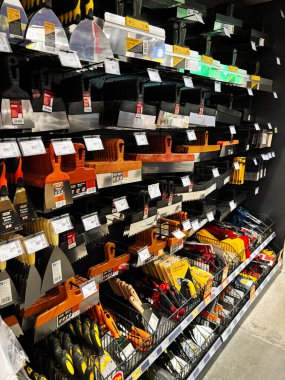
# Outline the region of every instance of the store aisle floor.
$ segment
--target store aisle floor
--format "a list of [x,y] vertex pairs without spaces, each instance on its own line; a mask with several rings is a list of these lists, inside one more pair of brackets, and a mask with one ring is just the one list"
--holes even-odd
[[239,329],[217,359],[209,371],[204,377],[204,380],[284,380],[285,378],[285,265],[280,274],[275,279],[265,294],[260,298],[258,303],[251,313],[246,318]]

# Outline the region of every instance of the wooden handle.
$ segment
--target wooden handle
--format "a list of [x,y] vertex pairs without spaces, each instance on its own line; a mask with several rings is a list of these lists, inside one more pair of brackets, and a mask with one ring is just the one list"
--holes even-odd
[[133,296],[137,301],[140,305],[142,303],[140,298],[135,290],[132,285],[126,284],[126,288],[129,294],[129,296]]
[[143,315],[144,311],[144,310],[141,306],[133,296],[130,296],[129,299],[129,301],[134,308],[138,311],[140,315]]

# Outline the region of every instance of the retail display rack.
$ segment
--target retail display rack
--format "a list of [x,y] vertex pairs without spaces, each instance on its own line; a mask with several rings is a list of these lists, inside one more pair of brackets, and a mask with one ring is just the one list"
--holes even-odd
[[[19,379],[110,380],[164,379],[196,379],[231,335],[243,316],[282,265],[282,252],[276,239],[275,222],[268,216],[249,211],[250,199],[259,195],[264,178],[270,173],[277,152],[271,146],[279,128],[257,114],[255,104],[268,97],[278,98],[273,81],[265,77],[264,62],[269,60],[272,44],[271,36],[258,23],[247,19],[240,9],[228,4],[210,8],[195,0],[163,1],[156,0],[106,1],[78,0],[70,2],[45,0],[37,1],[3,0],[0,7],[1,112],[0,117],[0,311],[1,357],[6,364],[4,376],[17,375]],[[9,340],[14,350],[4,349]]]

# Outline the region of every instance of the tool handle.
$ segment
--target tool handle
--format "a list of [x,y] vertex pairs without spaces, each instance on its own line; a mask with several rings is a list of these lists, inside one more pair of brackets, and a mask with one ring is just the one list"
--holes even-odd
[[1,161],[0,166],[0,197],[4,196],[8,196],[7,180],[6,177],[6,165],[4,161]]
[[100,325],[104,325],[104,318],[103,316],[104,312],[102,306],[102,305],[100,302],[98,303],[93,307],[95,308],[98,319]]
[[89,19],[93,20],[94,10],[94,1],[92,0],[85,0],[85,17]]
[[21,157],[17,157],[15,158],[11,158],[6,161],[7,172],[12,174],[13,180],[13,184],[15,184],[17,188],[18,187],[23,187],[24,185],[23,177],[22,164],[22,159]]
[[114,338],[117,339],[121,337],[122,336],[119,330],[118,329],[116,324],[114,320],[111,315],[107,312],[104,312],[103,317],[106,325],[109,330]]
[[60,366],[62,371],[66,374],[68,379],[71,380],[77,380],[77,378],[75,374],[75,370],[73,365],[66,357],[62,357],[60,361]]
[[94,347],[97,352],[98,356],[100,356],[104,355],[104,351],[100,337],[100,334],[98,326],[96,323],[92,322],[90,331],[93,344]]
[[142,302],[140,298],[135,290],[132,285],[126,284],[126,288],[129,294],[129,296],[133,296],[139,304],[142,304]]
[[114,261],[115,257],[115,244],[111,242],[107,242],[104,247],[104,250],[105,256],[108,262],[109,261]]
[[87,368],[87,363],[84,357],[77,353],[75,353],[72,358],[73,360],[74,368],[79,379],[83,379]]
[[132,296],[130,296],[129,299],[129,301],[134,308],[138,311],[140,315],[143,315],[144,311],[144,310],[141,305],[141,304],[138,303],[136,299]]
[[132,14],[134,18],[139,18],[140,20],[141,16],[142,2],[142,0],[132,0]]
[[84,375],[84,380],[95,380],[95,374],[94,367],[90,366],[88,366]]

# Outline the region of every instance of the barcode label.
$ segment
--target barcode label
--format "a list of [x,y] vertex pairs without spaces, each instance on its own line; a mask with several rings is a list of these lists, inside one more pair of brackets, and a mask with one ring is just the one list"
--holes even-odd
[[0,281],[0,305],[2,306],[12,301],[12,297],[11,284],[10,279],[5,279],[7,280]]

